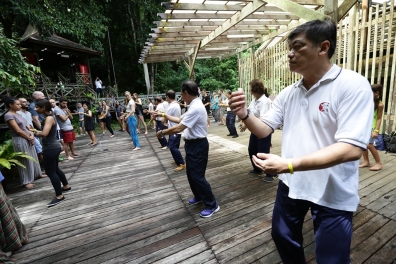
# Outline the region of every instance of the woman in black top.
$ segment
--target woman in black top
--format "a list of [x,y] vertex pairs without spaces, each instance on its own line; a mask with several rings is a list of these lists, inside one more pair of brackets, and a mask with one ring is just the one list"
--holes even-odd
[[100,125],[100,127],[102,131],[103,134],[105,134],[105,125],[106,119],[104,118],[99,118],[103,112],[103,107],[102,102],[99,102],[98,105],[97,109],[96,107],[97,120]]
[[122,117],[123,113],[123,108],[118,100],[117,102],[116,100],[115,107],[116,113],[116,117],[121,129],[118,131],[124,132],[124,123],[121,117]]
[[135,110],[135,114],[136,114],[138,118],[137,118],[139,125],[138,123],[137,133],[140,133],[140,124],[144,124],[143,125],[145,129],[145,134],[148,134],[147,127],[147,126],[144,119],[143,112],[142,102],[140,98],[139,98],[137,93],[134,93],[133,95],[136,106]]
[[85,130],[88,134],[91,140],[91,141],[88,145],[94,146],[97,145],[96,136],[95,138],[94,129],[93,116],[91,111],[88,108],[87,104],[84,103],[83,105],[84,113],[84,120]]
[[[43,155],[43,162],[46,173],[50,179],[56,194],[56,196],[46,207],[51,207],[56,205],[65,200],[63,193],[71,191],[71,188],[64,173],[59,169],[58,164],[58,158],[61,151],[61,148],[58,141],[56,136],[57,132],[57,124],[55,119],[53,116],[51,103],[45,99],[36,100],[35,109],[39,114],[44,114],[45,118],[41,123],[41,127],[42,131],[32,130],[37,137],[42,137]],[[63,188],[60,186],[62,181]]]
[[112,128],[111,126],[112,116],[111,118],[110,108],[107,104],[106,101],[102,101],[102,104],[103,108],[102,112],[105,116],[106,128],[109,130],[110,134],[109,136],[112,137],[114,137],[114,133]]

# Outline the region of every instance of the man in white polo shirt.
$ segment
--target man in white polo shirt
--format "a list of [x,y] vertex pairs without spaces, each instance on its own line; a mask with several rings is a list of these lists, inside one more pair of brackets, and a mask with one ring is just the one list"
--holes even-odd
[[369,82],[361,75],[334,65],[330,61],[336,47],[336,26],[329,20],[316,20],[305,23],[293,30],[288,38],[290,50],[288,54],[290,71],[300,73],[304,77],[294,84],[284,89],[275,99],[270,110],[260,120],[246,110],[246,99],[242,92],[234,92],[230,100],[230,105],[233,110],[244,122],[247,128],[259,138],[264,138],[283,124],[282,147],[282,157],[271,154],[260,153],[253,157],[254,163],[266,173],[279,174],[279,184],[273,213],[272,228],[272,235],[283,263],[305,263],[302,229],[305,215],[310,208],[314,224],[316,259],[318,263],[350,263],[350,248],[352,233],[352,216],[359,203],[358,190],[358,161],[370,138],[373,109],[373,97]]
[[184,131],[185,149],[186,155],[185,159],[186,167],[186,171],[191,190],[194,196],[188,201],[191,205],[203,202],[205,206],[204,210],[200,212],[200,217],[211,217],[213,213],[218,212],[220,208],[212,192],[210,184],[206,181],[205,174],[208,160],[209,146],[207,138],[207,115],[206,110],[199,97],[198,87],[196,83],[190,80],[183,81],[181,95],[183,100],[189,105],[188,111],[180,117],[169,116],[168,114],[157,112],[157,115],[161,116],[174,123],[178,123],[178,125],[157,132],[157,137],[160,138],[165,136],[179,133]]
[[[168,145],[168,147],[172,155],[174,161],[173,162],[178,166],[173,170],[178,171],[184,170],[186,166],[183,158],[179,150],[181,137],[181,133],[177,133],[173,134],[169,134]],[[166,111],[166,115],[175,117],[180,118],[181,114],[181,109],[179,104],[175,99],[176,94],[175,94],[174,90],[169,90],[166,94],[166,98],[169,105]],[[167,120],[168,126],[168,128],[171,128],[177,125],[177,123],[172,122],[169,120]]]

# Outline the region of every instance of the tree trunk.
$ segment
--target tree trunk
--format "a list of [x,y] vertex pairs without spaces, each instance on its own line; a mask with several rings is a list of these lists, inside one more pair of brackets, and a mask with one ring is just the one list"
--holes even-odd
[[131,1],[127,0],[127,4],[128,14],[129,16],[132,29],[132,31],[134,42],[135,54],[137,58],[138,56],[138,51],[137,49],[138,45],[137,41],[136,32],[134,24],[132,15],[130,9],[130,2]]

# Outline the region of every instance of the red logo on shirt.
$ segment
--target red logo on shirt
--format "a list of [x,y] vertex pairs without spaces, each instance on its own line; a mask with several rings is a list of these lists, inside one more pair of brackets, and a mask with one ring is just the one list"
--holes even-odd
[[319,111],[322,112],[328,113],[329,112],[328,108],[329,110],[329,105],[331,105],[327,102],[324,102],[320,103],[319,107]]

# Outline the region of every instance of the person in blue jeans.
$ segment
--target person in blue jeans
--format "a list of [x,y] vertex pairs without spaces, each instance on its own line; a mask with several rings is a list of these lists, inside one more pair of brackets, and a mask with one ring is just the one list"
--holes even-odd
[[229,132],[230,133],[226,136],[230,136],[233,138],[237,138],[238,136],[238,134],[235,126],[235,122],[236,116],[231,110],[228,104],[230,98],[232,93],[230,90],[227,90],[225,94],[227,98],[220,106],[226,107],[227,111],[226,118],[226,126]]

